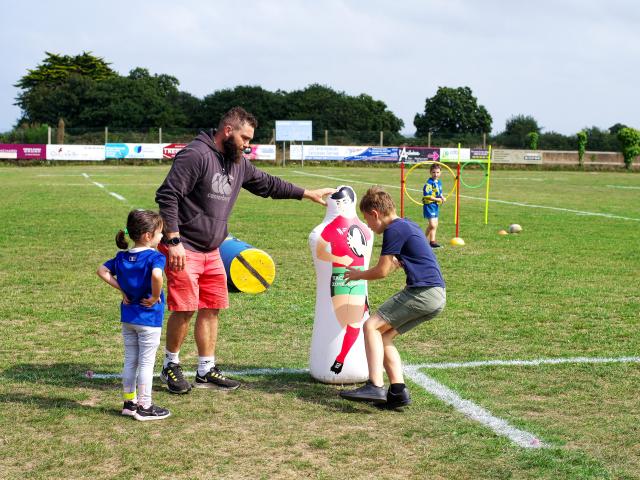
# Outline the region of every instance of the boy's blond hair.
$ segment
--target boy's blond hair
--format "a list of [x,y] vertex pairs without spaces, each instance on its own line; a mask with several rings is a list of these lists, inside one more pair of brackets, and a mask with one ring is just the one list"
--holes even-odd
[[371,211],[375,210],[382,215],[388,215],[395,212],[395,205],[390,195],[379,186],[370,187],[360,201],[359,207],[362,212],[370,213]]

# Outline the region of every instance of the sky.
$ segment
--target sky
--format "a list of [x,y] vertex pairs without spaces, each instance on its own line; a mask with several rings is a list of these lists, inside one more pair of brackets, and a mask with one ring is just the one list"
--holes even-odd
[[201,98],[217,90],[243,85],[257,85],[269,90],[293,91],[315,82],[352,95],[364,93],[384,102],[389,110],[404,121],[404,134],[414,134],[413,116],[424,111],[425,99],[434,96],[439,87],[470,87],[479,104],[484,105],[493,119],[493,134],[503,131],[507,120],[516,115],[532,115],[545,132],[555,131],[569,136],[588,126],[606,129],[618,122],[640,130],[640,4],[635,0],[391,0],[238,0],[234,2],[214,0],[91,0],[26,1],[0,0],[0,132],[11,130],[21,113],[14,103],[19,90],[13,86],[28,70],[35,68],[45,59],[45,51],[73,56],[87,50],[111,63],[111,67],[123,76],[136,67],[146,68],[153,74],[169,74],[179,79],[180,89]]

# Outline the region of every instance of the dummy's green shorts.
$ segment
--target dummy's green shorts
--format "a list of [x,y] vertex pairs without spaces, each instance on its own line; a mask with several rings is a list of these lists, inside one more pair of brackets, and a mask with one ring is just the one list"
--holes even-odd
[[[332,267],[331,284],[331,296],[342,295],[366,295],[366,280],[353,280],[346,282],[344,278],[344,274],[348,269],[341,267]],[[364,271],[364,267],[352,267],[358,270]]]
[[424,322],[432,319],[438,315],[444,309],[446,302],[446,290],[441,287],[413,287],[406,288],[390,298],[381,305],[377,312],[386,321],[396,330],[401,334],[406,332],[414,328]]

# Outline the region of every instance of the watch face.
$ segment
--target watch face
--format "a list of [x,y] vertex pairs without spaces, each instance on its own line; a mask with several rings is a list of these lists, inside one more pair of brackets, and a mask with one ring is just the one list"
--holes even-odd
[[173,237],[175,238],[168,239],[167,242],[169,245],[173,245],[173,246],[177,245],[181,243],[181,239],[178,237]]

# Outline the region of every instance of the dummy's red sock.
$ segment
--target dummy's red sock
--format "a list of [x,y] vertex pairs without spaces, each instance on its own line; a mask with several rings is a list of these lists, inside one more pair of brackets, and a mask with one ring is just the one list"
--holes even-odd
[[346,329],[343,341],[342,347],[340,352],[336,358],[336,361],[343,363],[346,356],[355,342],[360,332],[360,328],[354,328],[347,324]]

